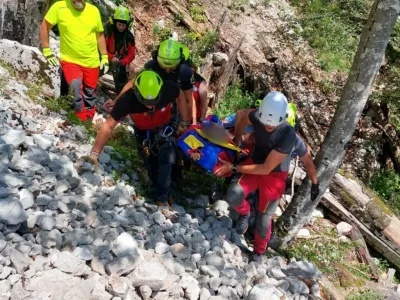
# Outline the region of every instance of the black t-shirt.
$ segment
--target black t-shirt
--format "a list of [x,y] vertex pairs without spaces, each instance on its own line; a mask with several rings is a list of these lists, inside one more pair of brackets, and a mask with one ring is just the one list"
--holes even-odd
[[157,61],[153,59],[149,61],[144,65],[144,69],[148,70],[152,70],[158,73],[165,83],[167,81],[171,81],[178,85],[178,87],[184,91],[192,89],[194,82],[194,74],[191,68],[186,64],[180,64],[173,72],[168,73],[161,67]]
[[160,102],[156,105],[154,110],[150,109],[146,106],[139,102],[135,94],[133,89],[130,89],[123,94],[118,100],[112,110],[110,114],[114,120],[119,121],[126,117],[129,114],[139,114],[159,110],[165,107],[169,104],[174,102],[179,96],[180,90],[176,85],[170,84],[164,84],[161,93],[162,93]]
[[290,156],[295,146],[297,136],[293,127],[288,122],[284,122],[277,127],[274,131],[270,132],[266,131],[265,126],[260,120],[258,109],[249,113],[249,118],[253,126],[253,132],[252,134],[255,141],[255,147],[251,157],[256,164],[262,164],[273,149],[274,150],[283,154],[287,154],[287,158],[273,170],[273,172],[287,172],[288,168],[287,159],[290,160]]

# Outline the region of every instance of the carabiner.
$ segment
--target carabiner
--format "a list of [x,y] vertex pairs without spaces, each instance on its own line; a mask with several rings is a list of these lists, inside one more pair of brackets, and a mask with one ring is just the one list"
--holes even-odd
[[170,126],[166,126],[163,131],[162,133],[162,137],[166,138],[167,137],[171,136],[174,132],[174,129]]

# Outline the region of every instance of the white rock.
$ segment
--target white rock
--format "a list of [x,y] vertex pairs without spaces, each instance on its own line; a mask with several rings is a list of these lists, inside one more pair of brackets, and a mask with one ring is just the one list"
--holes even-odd
[[267,299],[276,300],[280,300],[280,298],[279,297],[275,295],[275,287],[272,287],[268,285],[257,285],[252,288],[248,297],[246,298],[249,300],[263,300]]
[[22,189],[19,193],[19,197],[20,197],[19,201],[20,201],[22,205],[25,210],[32,207],[34,204],[34,196],[32,192],[30,190],[26,189]]
[[134,287],[139,287],[145,285],[149,286],[153,291],[157,291],[161,289],[163,285],[163,282],[167,279],[168,275],[167,271],[164,266],[159,263],[155,262],[145,262],[138,265],[138,267],[127,277],[131,280]]
[[149,300],[152,294],[152,289],[148,286],[144,285],[139,288],[141,296],[142,296],[143,300]]
[[339,235],[347,235],[352,229],[352,225],[349,224],[345,222],[340,222],[340,223],[336,225],[336,229],[337,229]]
[[129,288],[125,278],[120,277],[113,275],[109,277],[108,282],[108,289],[112,295],[124,298],[127,292],[128,292],[128,288]]
[[0,221],[7,224],[11,225],[15,225],[23,222],[27,220],[27,216],[21,203],[15,198],[2,198],[4,199],[0,199]]
[[305,228],[302,228],[302,230],[301,228],[297,234],[297,237],[310,237],[311,235],[309,230]]
[[169,245],[162,242],[158,242],[156,245],[155,249],[155,253],[160,254],[164,254],[170,251],[170,247]]
[[124,232],[125,233],[121,233],[115,241],[112,246],[112,252],[118,257],[120,257],[126,255],[133,255],[137,254],[138,245],[135,239],[128,233]]

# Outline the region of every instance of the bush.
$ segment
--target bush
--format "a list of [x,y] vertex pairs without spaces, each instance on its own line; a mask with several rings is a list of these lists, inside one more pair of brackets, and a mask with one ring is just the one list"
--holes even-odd
[[228,87],[222,99],[218,103],[215,112],[220,118],[223,118],[234,113],[240,109],[246,109],[250,108],[255,99],[254,95],[248,92],[243,90],[243,86],[240,80],[236,80]]
[[352,63],[353,57],[357,48],[362,28],[367,18],[369,9],[371,4],[370,0],[352,0],[348,1],[342,0],[335,0],[331,1],[321,0],[296,0],[291,2],[297,7],[301,17],[298,21],[302,26],[303,30],[301,33],[309,42],[312,47],[316,49],[321,67],[327,70],[334,70],[349,71]]
[[384,171],[378,171],[374,173],[372,177],[369,185],[384,202],[394,211],[396,215],[400,215],[400,176],[393,170],[386,170]]

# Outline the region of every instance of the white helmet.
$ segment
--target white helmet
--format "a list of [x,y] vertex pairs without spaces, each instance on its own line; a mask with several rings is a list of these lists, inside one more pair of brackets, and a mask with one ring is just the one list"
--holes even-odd
[[287,112],[287,108],[288,104],[286,97],[280,92],[272,91],[265,96],[262,102],[258,111],[260,120],[264,124],[270,126],[277,126],[281,124],[285,120]]

